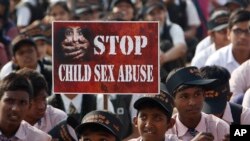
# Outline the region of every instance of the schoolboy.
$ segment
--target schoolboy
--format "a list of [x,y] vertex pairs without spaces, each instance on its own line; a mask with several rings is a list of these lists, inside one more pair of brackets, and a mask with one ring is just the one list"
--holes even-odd
[[79,126],[76,127],[76,131],[80,137],[80,140],[78,141],[87,141],[85,140],[92,141],[98,141],[102,140],[109,141],[121,141],[122,139],[123,127],[121,122],[119,118],[114,114],[108,111],[97,110],[95,111],[90,112],[83,117],[82,122]]
[[0,81],[0,140],[3,141],[9,140],[22,141],[49,141],[52,139],[49,135],[42,131],[32,126],[23,120],[27,110],[28,110],[29,104],[29,99],[31,98],[33,94],[33,90],[30,82],[23,76],[19,74],[15,73],[10,73],[10,74]]
[[61,110],[60,110],[49,105],[47,105],[47,103],[46,99],[48,95],[48,86],[46,81],[43,75],[40,73],[34,70],[26,68],[24,68],[19,70],[16,72],[24,76],[28,79],[29,79],[32,84],[33,90],[33,96],[30,100],[30,104],[29,108],[26,112],[26,114],[24,120],[28,122],[30,124],[45,132],[49,131],[58,124],[58,123],[67,118],[67,114]]
[[202,112],[201,111],[203,106],[204,98],[204,87],[208,87],[216,83],[216,79],[203,79],[200,74],[198,68],[190,66],[191,67],[186,67],[177,69],[172,71],[167,78],[166,83],[167,88],[169,92],[174,98],[174,102],[175,106],[178,111],[173,117],[176,121],[174,125],[171,129],[166,132],[172,134],[177,134],[178,138],[184,141],[189,141],[193,139],[197,135],[199,139],[221,141],[225,139],[225,135],[229,135],[229,125],[224,121],[212,115],[208,115]]
[[170,118],[172,117],[173,109],[173,100],[171,96],[167,93],[166,89],[163,89],[164,85],[165,84],[161,85],[161,93],[157,95],[147,95],[140,98],[134,103],[134,108],[137,109],[137,115],[134,119],[134,123],[137,128],[138,126],[138,130],[141,137],[129,140],[130,141],[174,141],[178,140],[177,136],[173,135],[165,135],[165,133],[168,129],[172,127],[174,123],[174,119]]
[[229,82],[230,77],[230,73],[226,68],[219,66],[214,65],[212,66],[206,66],[201,68],[201,74],[203,78],[214,79],[219,79],[218,83],[209,89],[206,90],[205,96],[205,100],[203,108],[203,112],[207,113],[208,114],[212,114],[222,119],[228,123],[229,124],[245,125],[249,125],[250,123],[250,109],[247,108],[235,103],[229,102],[228,101],[230,98],[232,94],[230,91]]

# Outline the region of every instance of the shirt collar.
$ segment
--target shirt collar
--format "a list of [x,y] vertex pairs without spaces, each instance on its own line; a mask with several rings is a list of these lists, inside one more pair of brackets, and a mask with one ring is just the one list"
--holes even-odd
[[[184,136],[188,130],[188,128],[183,124],[182,123],[179,119],[179,114],[177,114],[176,123],[176,128],[178,129],[176,129],[179,137]],[[203,112],[201,115],[201,119],[197,126],[196,126],[195,130],[199,132],[206,132],[207,125],[206,122]]]
[[[25,122],[23,121],[22,120],[21,124],[20,124],[18,129],[14,136],[9,139],[10,141],[12,139],[13,141],[13,139],[26,140],[26,139],[25,135],[26,137],[25,132],[26,134],[24,127],[22,126],[22,122]],[[1,135],[4,136],[0,130],[0,137]]]
[[232,48],[233,48],[232,44],[228,44],[230,45],[226,46],[227,50],[227,54],[228,58],[227,62],[228,64],[237,63],[239,65],[237,61],[235,59],[232,52]]
[[71,100],[72,99],[70,99],[63,94],[61,94],[61,95],[64,105],[66,113],[69,113],[69,106],[71,102],[72,102],[72,103],[75,107],[77,111],[77,113],[80,113],[81,109],[82,98],[82,94],[79,94]]
[[15,135],[15,137],[21,140],[26,140],[26,133],[25,129],[23,125],[25,122],[24,120],[23,120],[20,125]]

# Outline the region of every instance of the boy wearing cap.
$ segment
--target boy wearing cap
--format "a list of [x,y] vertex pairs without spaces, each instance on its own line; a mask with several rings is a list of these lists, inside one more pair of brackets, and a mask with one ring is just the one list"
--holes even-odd
[[185,64],[183,59],[186,54],[187,50],[186,42],[185,41],[184,32],[182,28],[178,25],[174,23],[171,23],[168,16],[166,7],[164,6],[163,2],[158,0],[159,1],[148,1],[145,5],[143,9],[142,15],[142,19],[146,21],[159,21],[160,42],[161,44],[160,62],[161,66],[161,77],[162,79],[166,79],[165,75],[162,74],[168,74],[173,68],[183,67]]
[[206,90],[205,95],[205,100],[203,108],[203,112],[207,113],[208,114],[213,114],[218,117],[230,124],[246,125],[250,125],[250,109],[243,107],[240,105],[234,103],[228,102],[229,97],[230,98],[231,94],[229,85],[230,73],[225,68],[218,66],[207,66],[201,68],[201,74],[203,78],[212,79],[218,79],[217,85],[215,85],[210,89]]
[[119,118],[114,114],[110,112],[106,111],[101,111],[96,110],[98,111],[93,111],[86,114],[82,120],[82,122],[76,129],[76,131],[80,137],[80,141],[90,140],[91,141],[98,141],[102,140],[109,141],[121,141],[122,139],[122,135],[123,129],[122,124]]
[[202,139],[221,141],[226,138],[224,136],[229,134],[229,125],[224,121],[212,115],[208,115],[202,112],[201,111],[203,106],[204,98],[204,88],[216,83],[216,79],[203,79],[200,75],[198,68],[190,66],[192,67],[186,67],[171,71],[166,81],[166,85],[169,92],[174,98],[174,102],[175,106],[178,111],[173,117],[176,121],[175,125],[169,130],[166,132],[172,134],[177,134],[178,138],[184,141],[188,141],[198,136]]
[[23,120],[28,109],[29,105],[29,100],[33,95],[33,90],[31,85],[28,79],[21,75],[16,73],[10,73],[10,74],[0,81],[0,140],[3,141],[14,141],[12,140],[19,141],[49,141],[52,139],[49,135],[42,131],[32,126]]
[[1,70],[0,75],[0,79],[2,79],[6,76],[13,71],[16,71],[22,68],[29,68],[37,71],[41,73],[45,78],[48,84],[49,89],[49,95],[51,90],[52,84],[52,68],[50,65],[46,65],[39,61],[38,60],[38,52],[37,47],[34,41],[30,38],[24,35],[18,35],[12,42],[12,50],[13,54],[12,61],[10,61],[6,64],[5,64]]
[[230,74],[231,73],[244,62],[249,59],[250,59],[250,47],[249,49],[250,43],[250,32],[248,29],[248,23],[250,20],[250,12],[243,9],[239,9],[231,13],[229,20],[227,35],[230,40],[231,42],[232,43],[222,48],[213,53],[207,60],[205,64],[206,66],[209,65],[218,65],[224,67],[229,70]]
[[134,119],[134,123],[137,128],[138,126],[138,130],[141,137],[137,138],[129,140],[130,141],[176,141],[178,140],[177,136],[168,134],[165,135],[166,131],[172,127],[175,121],[171,118],[173,111],[173,100],[171,96],[165,91],[161,88],[161,93],[157,95],[150,95],[144,96],[138,99],[134,104],[134,108],[137,109],[137,115]]
[[135,18],[135,9],[134,5],[131,0],[112,0],[111,6],[111,10],[112,14],[109,18],[110,20],[114,20],[129,21],[133,21]]
[[229,11],[222,9],[217,9],[212,13],[208,22],[208,29],[209,29],[208,33],[212,40],[214,42],[199,53],[194,56],[191,63],[192,66],[195,66],[199,68],[204,66],[209,56],[217,50],[223,47],[224,47],[230,43],[229,39],[227,37],[227,33],[228,21],[230,13]]

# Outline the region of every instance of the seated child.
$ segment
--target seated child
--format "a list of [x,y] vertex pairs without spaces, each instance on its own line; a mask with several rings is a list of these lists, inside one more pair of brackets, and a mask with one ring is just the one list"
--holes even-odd
[[173,101],[172,97],[168,94],[165,88],[164,89],[165,85],[161,85],[161,90],[160,94],[156,95],[147,95],[140,98],[134,103],[134,108],[138,110],[137,115],[134,119],[134,123],[137,128],[138,126],[138,129],[140,136],[139,138],[128,140],[131,141],[176,141],[178,140],[177,136],[176,136],[172,134],[165,134],[166,131],[174,125],[175,121],[170,117],[172,117],[173,109]]
[[122,139],[122,124],[119,118],[114,114],[110,112],[106,111],[92,111],[83,117],[82,122],[76,129],[76,131],[80,137],[80,140],[78,141],[87,141],[85,140],[92,141],[98,141],[102,140],[109,141],[121,141]]

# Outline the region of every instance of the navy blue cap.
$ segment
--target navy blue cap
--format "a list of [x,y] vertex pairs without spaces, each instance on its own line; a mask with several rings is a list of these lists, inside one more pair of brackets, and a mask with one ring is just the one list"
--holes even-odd
[[115,136],[117,140],[121,140],[122,136],[122,130],[123,126],[119,118],[113,113],[106,111],[97,111],[99,110],[90,112],[84,116],[80,125],[78,127],[77,125],[76,131],[79,135],[91,125],[92,126],[98,126],[102,127]]
[[16,54],[14,53],[21,48],[19,47],[23,47],[22,46],[27,44],[30,45],[31,45],[36,48],[36,44],[35,44],[34,40],[33,40],[29,37],[25,35],[17,35],[19,36],[15,37],[11,43],[12,49],[13,54]]
[[135,109],[140,110],[145,103],[152,103],[150,104],[154,103],[158,105],[160,106],[158,107],[162,107],[165,111],[165,113],[169,118],[172,117],[173,110],[174,106],[173,102],[173,98],[172,96],[168,94],[166,87],[164,83],[161,83],[160,90],[160,94],[155,95],[151,94],[145,95],[137,100],[136,102],[135,100],[134,107]]
[[179,86],[184,85],[202,86],[208,86],[214,84],[216,81],[216,79],[206,79],[201,77],[199,69],[197,67],[189,66],[191,67],[186,67],[171,71],[169,75],[169,76],[166,81],[166,85],[167,89],[171,95],[174,95],[174,92]]

